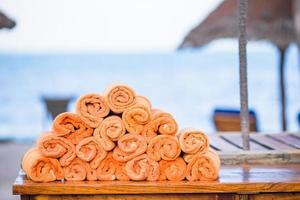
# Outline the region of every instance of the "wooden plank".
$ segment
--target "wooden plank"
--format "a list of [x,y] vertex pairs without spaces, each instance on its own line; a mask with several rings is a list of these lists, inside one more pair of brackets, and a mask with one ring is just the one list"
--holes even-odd
[[300,144],[300,136],[293,134],[287,134],[288,137],[292,138],[295,142],[296,144]]
[[290,133],[289,135],[300,140],[300,133]]
[[250,134],[250,138],[253,140],[257,141],[257,142],[270,147],[275,150],[283,151],[286,150],[296,150],[296,149],[290,146],[273,139],[265,136],[266,135],[256,134]]
[[36,183],[29,180],[23,175],[19,175],[13,186],[13,194],[32,194],[50,194],[54,195],[71,194],[90,194],[94,195],[99,194],[153,194],[198,193],[240,193],[245,194],[249,193],[272,192],[296,192],[300,191],[300,164],[290,165],[248,165],[222,166],[220,172],[219,179],[215,181],[200,181],[194,182],[184,181],[178,182],[168,181],[148,182],[142,181],[138,182],[130,181],[125,182],[119,181],[71,181],[61,182],[59,181],[47,183]]
[[231,144],[224,140],[225,139],[220,138],[220,135],[214,134],[216,135],[211,135],[213,134],[209,135],[208,135],[210,143],[212,146],[222,151],[230,152],[234,152],[242,150],[240,149],[242,148],[239,148]]
[[[268,137],[268,134],[255,134],[250,134],[250,138],[252,146],[250,151],[220,151],[219,153],[221,160],[222,164],[230,165],[247,163],[252,164],[267,164],[265,163],[271,164],[296,163],[300,163],[300,153],[299,149],[293,148],[292,146],[285,144],[281,142]],[[237,146],[242,146],[242,141],[240,133],[235,132],[230,134],[217,134],[229,141],[233,143]]]
[[295,148],[300,149],[300,143],[298,139],[292,137],[287,134],[274,134],[266,136],[268,137],[281,142]]
[[142,199],[143,200],[151,200],[160,199],[167,200],[165,199],[172,200],[179,200],[183,199],[196,200],[202,199],[200,200],[207,200],[234,199],[234,195],[232,194],[218,194],[220,195],[212,194],[140,194],[142,195],[137,194],[125,195],[108,194],[105,194],[101,195],[37,195],[32,197],[32,200],[66,200],[64,199],[73,200],[79,200],[86,199],[101,200],[105,199],[107,200],[111,199],[134,200]]
[[[220,136],[225,139],[229,142],[231,142],[242,148],[243,144],[242,146],[242,138],[241,134],[224,134]],[[250,149],[253,150],[271,150],[267,148],[266,148],[263,146],[256,143],[251,140],[250,141]]]
[[266,150],[262,151],[242,151],[238,153],[230,152],[218,152],[219,156],[220,156],[221,162],[224,165],[230,165],[249,164],[268,164],[272,165],[277,164],[299,164],[300,162],[300,151],[298,150],[281,151],[275,150],[264,151]]
[[250,195],[250,200],[299,200],[300,198],[300,193],[274,193],[272,194],[260,194]]

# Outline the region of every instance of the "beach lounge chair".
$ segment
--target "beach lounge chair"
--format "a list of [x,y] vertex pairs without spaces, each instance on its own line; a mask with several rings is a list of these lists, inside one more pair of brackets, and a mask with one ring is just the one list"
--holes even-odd
[[[230,131],[234,132],[237,131],[241,131],[240,124],[240,110],[230,109],[224,109],[218,108],[214,110],[213,119],[215,127],[217,131],[226,132]],[[253,132],[258,132],[257,121],[256,113],[252,110],[249,111],[250,131]]]
[[45,103],[47,111],[47,116],[53,119],[59,114],[67,111],[67,108],[70,102],[73,98],[74,97],[50,97],[42,96],[41,98],[44,103]]
[[297,121],[300,128],[300,111],[297,116]]

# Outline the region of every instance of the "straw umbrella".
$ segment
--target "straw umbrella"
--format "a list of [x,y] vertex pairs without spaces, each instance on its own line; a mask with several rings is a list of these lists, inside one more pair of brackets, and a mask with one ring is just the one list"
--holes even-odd
[[14,21],[6,16],[3,12],[0,11],[0,29],[5,28],[10,29],[14,28],[16,24],[15,21]]
[[[281,118],[282,130],[286,131],[286,102],[284,74],[285,54],[286,50],[290,43],[295,41],[295,32],[294,28],[292,0],[250,0],[248,4],[247,33],[247,40],[265,40],[269,41],[275,45],[279,51],[280,55],[279,70],[280,78],[279,78],[281,106]],[[179,48],[193,48],[200,47],[216,39],[223,38],[238,38],[238,22],[236,12],[238,6],[236,0],[224,0],[206,19],[188,33]]]

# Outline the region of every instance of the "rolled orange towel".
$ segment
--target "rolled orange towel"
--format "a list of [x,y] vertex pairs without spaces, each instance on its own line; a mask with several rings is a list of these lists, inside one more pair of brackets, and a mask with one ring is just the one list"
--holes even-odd
[[121,118],[117,116],[109,116],[103,120],[99,127],[95,129],[94,134],[93,134],[96,139],[103,147],[106,151],[111,151],[115,146],[114,140],[115,141],[116,141],[122,136],[126,133],[126,131],[125,127]]
[[89,180],[97,180],[96,170],[92,169],[88,163],[78,158],[75,158],[71,163],[71,164],[63,168],[65,176],[65,179],[69,181],[81,181],[86,179]]
[[148,155],[152,160],[159,161],[162,159],[165,160],[174,160],[179,156],[181,152],[177,138],[175,136],[167,135],[159,135],[151,139],[148,145],[147,152]]
[[77,144],[78,142],[84,138],[91,136],[93,133],[93,129],[90,127],[84,122],[82,120],[79,116],[79,115],[67,112],[58,115],[54,120],[52,126],[53,133],[58,136],[62,136],[66,138],[72,142],[73,144]]
[[129,108],[124,111],[122,115],[122,119],[126,128],[129,133],[140,134],[141,134],[143,130],[145,125],[150,121],[151,117],[151,105],[147,99],[146,97],[138,96],[137,99],[136,104]]
[[117,179],[120,180],[129,180],[129,177],[126,175],[125,170],[125,163],[123,163],[119,162],[114,159],[113,160],[112,152],[111,152],[109,153],[108,153],[104,160],[102,160],[98,168],[97,169],[97,176],[99,180],[113,180]]
[[160,134],[163,135],[174,135],[177,133],[178,127],[177,123],[171,114],[157,110],[152,110],[152,117],[149,123],[145,125],[145,126],[141,134],[146,138],[148,142],[154,137]]
[[38,148],[34,147],[27,151],[23,157],[22,162],[22,168],[30,179],[36,182],[49,182],[51,181],[63,179],[64,177],[63,171],[58,160],[53,158],[49,158],[45,157],[39,152]]
[[115,160],[122,162],[126,162],[146,152],[147,148],[147,144],[146,140],[143,136],[135,134],[125,134],[124,136],[120,137],[120,139],[118,141],[118,145],[113,151],[113,156]]
[[143,96],[139,95],[141,96],[137,96],[137,102],[139,98],[141,100],[142,98],[142,100],[147,102],[147,104],[151,109],[152,105],[151,102],[147,97]]
[[62,137],[59,137],[50,132],[49,133],[45,133],[41,135],[37,141],[37,147],[43,156],[53,158],[58,158],[61,165],[62,166],[66,166],[70,164],[72,160],[76,157],[75,150],[75,146],[68,140]]
[[184,159],[186,163],[190,163],[193,158],[197,155],[199,154],[202,155],[200,154],[204,154],[209,151],[210,151],[215,154],[218,155],[216,151],[211,148],[207,148],[209,149],[204,153],[200,152],[201,153],[191,154],[185,154],[187,153],[183,154],[183,159]]
[[129,181],[130,179],[127,174],[125,170],[125,167],[126,163],[124,162],[115,161],[116,163],[117,168],[116,172],[116,176],[117,180],[124,181]]
[[102,146],[92,135],[91,137],[85,138],[79,142],[76,146],[76,155],[82,160],[88,162],[90,162],[90,165],[92,169],[96,169],[99,165],[102,160],[106,157],[107,153]]
[[218,177],[219,172],[220,168],[220,160],[218,155],[213,151],[210,150],[204,154],[196,154],[188,164],[187,167],[186,174],[186,178],[190,181],[199,181],[197,180],[203,181],[216,180]]
[[160,172],[158,162],[155,161],[151,159],[146,155],[148,154],[143,154],[127,162],[125,166],[125,170],[128,176],[131,180],[141,181],[142,180],[154,181],[158,180]]
[[186,164],[184,160],[180,157],[178,157],[178,158],[172,161],[168,161],[162,160],[159,162],[160,169],[160,173],[159,180],[163,180],[178,181],[185,179],[186,173]]
[[124,84],[114,84],[107,88],[104,94],[105,94],[105,97],[110,108],[114,113],[121,113],[126,109],[130,107],[135,104],[136,100],[136,95],[133,89],[128,86]]
[[180,131],[177,135],[179,140],[180,147],[183,152],[190,154],[200,153],[204,153],[208,151],[209,145],[209,141],[207,136],[202,132],[198,130],[189,128],[190,129],[184,129]]
[[99,94],[89,93],[91,94],[87,94],[83,95],[77,100],[76,105],[76,113],[81,117],[83,121],[91,127],[95,128],[99,126],[104,117],[105,117],[109,114],[110,110],[108,105],[106,102],[105,98]]
[[183,154],[183,158],[186,163],[190,163],[194,156],[198,154]]

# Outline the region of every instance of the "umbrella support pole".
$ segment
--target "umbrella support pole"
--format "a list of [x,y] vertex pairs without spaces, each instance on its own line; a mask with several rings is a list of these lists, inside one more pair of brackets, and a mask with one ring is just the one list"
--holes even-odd
[[240,120],[242,136],[243,144],[243,149],[246,150],[250,150],[249,133],[249,121],[248,100],[248,95],[247,74],[247,37],[246,33],[247,11],[247,7],[248,1],[246,0],[239,0],[239,7],[238,11],[239,23],[239,64],[240,86],[240,105],[241,109],[240,114]]
[[286,131],[287,129],[286,112],[286,99],[285,82],[285,56],[286,48],[279,48],[280,56],[279,77],[280,75],[280,92],[281,116],[281,125],[282,131]]

